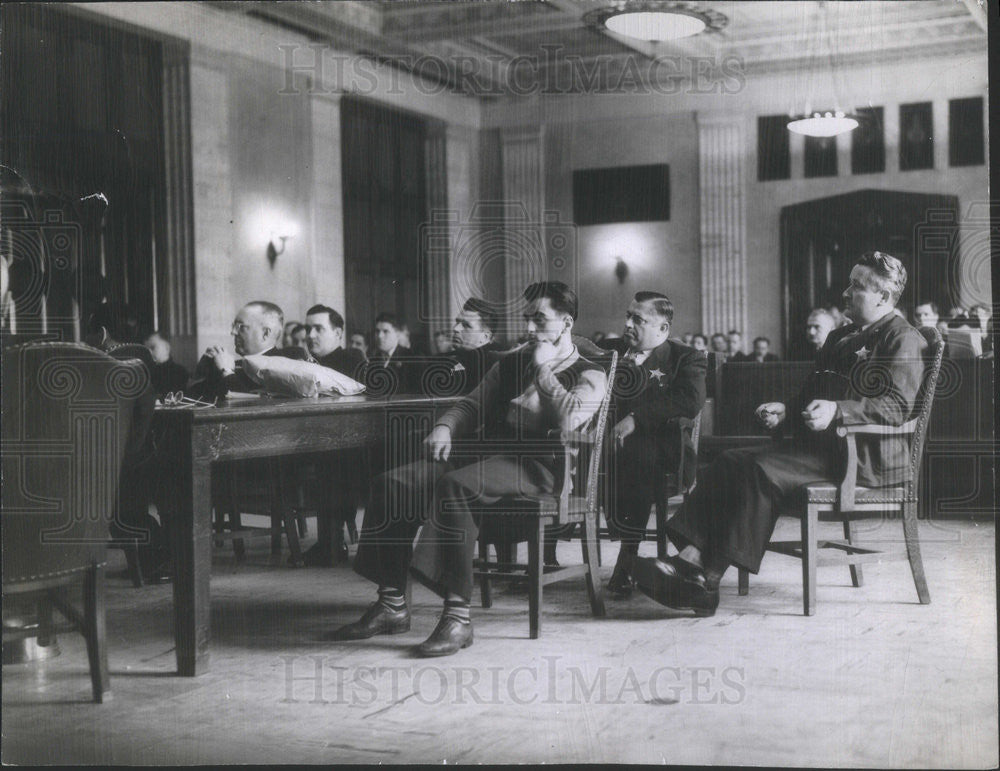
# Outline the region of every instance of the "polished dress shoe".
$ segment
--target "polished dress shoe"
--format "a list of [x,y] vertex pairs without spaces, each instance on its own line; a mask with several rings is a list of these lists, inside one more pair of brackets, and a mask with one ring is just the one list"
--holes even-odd
[[350,624],[343,626],[323,636],[323,640],[339,641],[367,639],[377,635],[389,635],[405,633],[410,630],[410,616],[409,609],[404,606],[400,611],[393,610],[380,601],[376,601],[370,606],[359,620]]
[[636,554],[628,551],[623,547],[619,554],[610,579],[607,585],[607,592],[620,599],[629,597],[634,589],[635,582],[631,574],[631,565],[636,558]]
[[694,611],[697,616],[706,617],[714,615],[719,603],[718,589],[710,589],[707,585],[705,576],[702,570],[685,562],[677,557],[670,557],[665,560],[650,558],[641,558],[636,560],[633,566],[633,574],[638,588],[645,594],[658,603],[676,609],[689,609]]
[[417,647],[417,654],[426,657],[434,657],[451,655],[462,649],[469,647],[473,642],[473,632],[471,622],[463,622],[449,615],[443,615],[431,636]]
[[609,593],[618,598],[626,598],[631,595],[635,584],[634,580],[625,570],[619,571],[616,567],[606,587]]

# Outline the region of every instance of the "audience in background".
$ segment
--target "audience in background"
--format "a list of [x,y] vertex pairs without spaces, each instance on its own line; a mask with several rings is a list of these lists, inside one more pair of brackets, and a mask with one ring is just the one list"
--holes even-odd
[[721,333],[716,333],[711,336],[711,351],[714,353],[728,354],[729,348],[727,337]]
[[937,326],[940,319],[939,309],[936,303],[928,300],[918,303],[914,310],[914,318],[915,326],[920,327],[933,327]]
[[695,334],[691,332],[686,332],[682,337],[682,342],[686,345],[691,345],[694,335]]
[[452,339],[452,334],[444,331],[439,331],[434,334],[434,353],[439,355],[449,353],[454,350],[454,347]]
[[731,361],[737,362],[746,360],[746,355],[742,349],[742,334],[739,330],[731,329],[726,335],[729,359]]
[[826,341],[828,335],[837,325],[836,318],[826,309],[821,307],[812,310],[807,320],[806,329],[807,337],[810,343],[814,348],[817,353],[820,350]]
[[302,326],[301,322],[292,320],[285,322],[283,329],[282,342],[282,347],[291,347],[295,345],[294,334],[297,329]]
[[708,339],[704,334],[698,333],[692,336],[691,345],[696,351],[707,352],[708,350]]
[[169,392],[183,391],[187,386],[189,375],[188,371],[181,365],[172,359],[170,339],[167,334],[159,331],[154,331],[144,340],[144,345],[149,349],[153,363],[151,370],[152,385],[157,397],[161,399]]
[[391,313],[383,312],[376,317],[374,343],[374,351],[369,358],[370,365],[367,371],[366,383],[370,394],[387,395],[394,393],[415,393],[419,392],[420,368],[409,347],[404,345],[402,331],[405,326],[404,322]]
[[293,346],[302,348],[308,352],[307,329],[305,324],[296,324],[292,332],[291,337]]
[[355,332],[350,335],[348,347],[360,351],[367,361],[368,347],[368,341],[365,334],[361,332]]
[[759,336],[753,340],[753,351],[742,360],[759,363],[778,361],[778,357],[774,354],[769,352],[770,341],[767,337]]

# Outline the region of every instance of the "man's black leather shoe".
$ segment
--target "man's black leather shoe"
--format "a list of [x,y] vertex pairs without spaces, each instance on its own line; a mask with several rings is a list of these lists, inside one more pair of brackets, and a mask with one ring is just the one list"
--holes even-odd
[[619,599],[623,599],[629,597],[632,593],[635,583],[630,572],[630,567],[635,557],[621,550],[606,588],[608,592]]
[[378,600],[370,606],[359,620],[350,624],[343,626],[323,636],[323,640],[339,641],[367,639],[377,635],[389,635],[405,633],[410,630],[410,616],[409,609],[405,607],[401,610],[394,611]]
[[696,615],[706,617],[714,615],[719,603],[718,589],[709,589],[703,572],[675,557],[671,557],[664,561],[652,558],[641,558],[636,560],[633,566],[633,574],[637,585],[642,592],[658,603],[676,609],[689,609],[694,611]]
[[467,623],[461,621],[451,616],[443,615],[430,637],[417,647],[417,654],[426,657],[432,657],[452,655],[461,649],[471,646],[473,642],[473,633],[471,621]]

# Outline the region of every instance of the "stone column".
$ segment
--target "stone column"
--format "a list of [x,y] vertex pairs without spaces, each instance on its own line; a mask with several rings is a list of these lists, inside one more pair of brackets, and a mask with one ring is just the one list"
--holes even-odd
[[747,131],[742,116],[697,115],[699,138],[699,168],[702,310],[702,326],[707,333],[735,328],[747,333],[746,190]]
[[513,340],[522,325],[520,317],[523,310],[517,300],[528,284],[547,278],[545,249],[540,225],[542,216],[543,190],[543,161],[541,133],[537,127],[503,131],[501,138],[503,166],[503,198],[505,209],[505,292],[507,307],[507,333]]
[[162,90],[164,125],[165,217],[165,237],[162,251],[155,255],[156,305],[156,326],[172,335],[176,358],[190,360],[196,353],[197,318],[192,177],[190,56],[188,45],[166,44],[163,51],[163,85]]
[[[307,290],[312,292],[310,304],[318,302],[329,303],[342,314],[346,314],[344,242],[344,213],[342,175],[340,94],[313,94],[310,100],[313,159],[313,171],[311,199],[312,242],[310,251],[312,284]],[[348,326],[356,325],[356,319],[347,319]]]

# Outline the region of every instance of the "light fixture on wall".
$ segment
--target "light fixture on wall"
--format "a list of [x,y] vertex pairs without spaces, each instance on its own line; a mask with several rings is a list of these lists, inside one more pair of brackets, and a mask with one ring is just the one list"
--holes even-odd
[[585,24],[593,28],[606,30],[625,37],[653,43],[686,38],[705,32],[715,32],[725,27],[728,22],[727,17],[698,3],[675,0],[623,0],[610,6],[589,11],[582,17]]
[[614,274],[619,284],[623,284],[628,276],[629,270],[628,265],[621,256],[616,256],[616,263],[614,269]]
[[[812,26],[813,38],[810,42],[809,63],[805,70],[807,81],[802,93],[797,94],[796,98],[804,98],[804,109],[798,115],[794,109],[789,111],[790,117],[787,127],[791,132],[814,137],[833,137],[857,128],[859,123],[856,117],[845,112],[839,104],[837,82],[837,68],[835,59],[833,38],[830,28],[828,3],[820,2],[817,9],[820,18]],[[816,83],[817,77],[829,73],[829,94],[823,94],[821,98],[831,100],[835,103],[833,109],[817,111],[812,108],[813,97],[821,90]]]
[[275,248],[274,239],[269,240],[266,251],[267,259],[271,268],[273,269],[277,258],[280,255],[285,251],[286,242],[291,236],[281,236],[277,237],[280,242],[280,248]]

